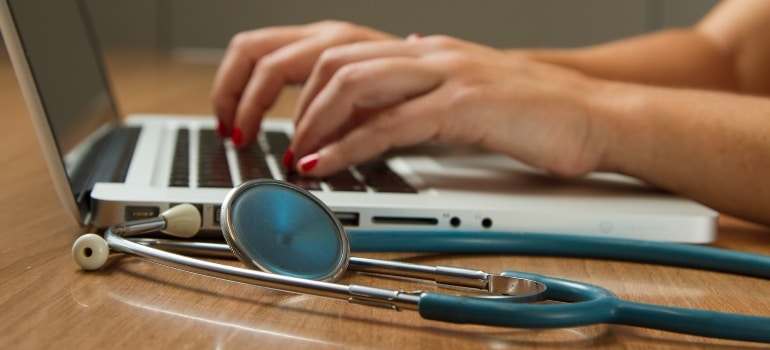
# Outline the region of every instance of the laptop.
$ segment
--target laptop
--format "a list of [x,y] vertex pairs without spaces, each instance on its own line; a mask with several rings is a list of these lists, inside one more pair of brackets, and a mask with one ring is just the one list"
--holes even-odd
[[291,120],[272,117],[265,121],[258,141],[250,150],[237,151],[229,141],[215,137],[215,117],[152,115],[119,116],[113,100],[84,4],[75,0],[0,0],[0,19],[3,35],[54,183],[61,202],[79,224],[103,228],[119,222],[150,217],[177,203],[193,203],[202,214],[203,234],[219,235],[219,215],[223,198],[232,187],[251,178],[274,178],[290,181],[311,191],[331,208],[349,231],[361,232],[391,230],[430,231],[436,230],[551,233],[606,236],[693,243],[706,243],[715,240],[717,213],[701,204],[655,189],[631,177],[599,172],[574,180],[557,179],[505,156],[470,147],[461,147],[432,143],[396,150],[377,159],[325,179],[297,178],[286,173],[279,162],[293,132]]

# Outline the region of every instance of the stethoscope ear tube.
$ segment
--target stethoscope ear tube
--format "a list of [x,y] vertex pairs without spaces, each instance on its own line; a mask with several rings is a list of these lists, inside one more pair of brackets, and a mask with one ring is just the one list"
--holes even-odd
[[[533,304],[499,303],[488,300],[475,300],[469,297],[432,293],[423,293],[420,298],[418,310],[423,318],[463,324],[475,324],[521,328],[551,328],[572,327],[603,323],[633,326],[708,337],[770,343],[770,320],[763,317],[731,314],[700,310],[678,308],[630,302],[607,296],[591,300],[564,304]],[[558,284],[547,282],[550,289]]]
[[525,328],[551,328],[572,327],[603,323],[633,326],[708,337],[759,342],[770,342],[770,319],[758,316],[740,315],[709,311],[638,303],[619,299],[612,292],[594,285],[536,274],[508,271],[501,275],[536,280],[548,286],[545,297],[550,300],[567,301],[567,304],[536,304],[496,303],[485,300],[475,300],[467,297],[433,293],[422,293],[417,310],[423,318],[456,323]]
[[770,257],[761,255],[703,246],[607,237],[597,237],[542,233],[515,233],[480,231],[476,232],[447,231],[348,231],[352,252],[409,252],[509,254],[567,257],[613,260],[681,267],[770,279]]
[[615,300],[616,310],[614,320],[609,323],[663,330],[672,332],[717,338],[770,343],[770,318],[757,316],[732,314],[712,311],[671,307],[638,303],[622,300]]

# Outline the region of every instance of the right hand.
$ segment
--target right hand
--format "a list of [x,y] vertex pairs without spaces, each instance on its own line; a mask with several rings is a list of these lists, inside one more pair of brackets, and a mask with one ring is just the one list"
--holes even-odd
[[213,102],[216,115],[219,121],[218,133],[223,137],[231,136],[236,147],[244,147],[254,142],[265,112],[271,107],[285,85],[302,83],[306,81],[319,58],[325,50],[331,47],[362,41],[398,39],[391,35],[364,27],[343,22],[331,21],[325,21],[305,25],[267,28],[243,32],[234,36],[229,45],[215,77],[212,93]]

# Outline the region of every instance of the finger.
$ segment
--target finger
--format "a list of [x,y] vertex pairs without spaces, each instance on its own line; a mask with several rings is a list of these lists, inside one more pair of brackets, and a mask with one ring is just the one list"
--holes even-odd
[[330,45],[331,37],[322,38],[314,37],[308,37],[289,44],[266,55],[258,62],[240,97],[234,120],[234,135],[241,135],[233,140],[236,146],[245,146],[253,142],[259,129],[263,115],[273,104],[286,84],[297,83],[305,81],[318,57],[324,49]]
[[299,123],[309,104],[329,81],[339,68],[354,62],[358,62],[378,58],[403,56],[404,57],[416,57],[421,51],[416,45],[400,40],[365,42],[335,47],[324,51],[316,64],[301,93],[298,103],[295,118],[295,124]]
[[263,56],[283,46],[300,39],[307,35],[305,27],[289,26],[265,29],[240,33],[232,39],[216,73],[211,94],[216,115],[227,127],[231,127],[234,119],[240,97],[251,75],[255,65]]
[[420,96],[386,110],[368,120],[339,139],[323,147],[317,152],[304,157],[299,161],[298,169],[303,175],[318,177],[326,176],[342,170],[352,165],[361,163],[373,158],[392,148],[413,145],[436,138],[440,130],[440,123],[436,122],[447,112],[443,110],[444,104],[440,103],[439,95],[436,91]]
[[443,76],[426,62],[413,58],[387,58],[354,63],[341,68],[308,107],[306,112],[296,130],[291,149],[299,157],[316,150],[322,146],[322,141],[326,140],[350,120],[357,108],[375,109],[390,106],[428,92],[441,84]]

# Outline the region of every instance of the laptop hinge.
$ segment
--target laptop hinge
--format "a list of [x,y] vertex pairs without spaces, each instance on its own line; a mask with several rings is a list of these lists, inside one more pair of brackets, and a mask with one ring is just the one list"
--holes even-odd
[[141,129],[140,127],[118,127],[105,134],[101,139],[94,143],[93,147],[89,150],[80,164],[71,176],[72,187],[75,192],[80,210],[88,212],[90,208],[90,194],[96,182],[124,182],[127,174],[130,163]]

